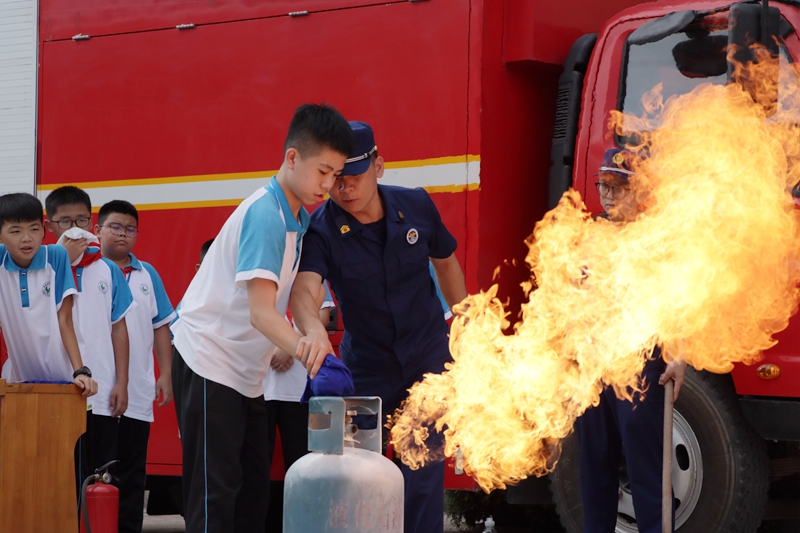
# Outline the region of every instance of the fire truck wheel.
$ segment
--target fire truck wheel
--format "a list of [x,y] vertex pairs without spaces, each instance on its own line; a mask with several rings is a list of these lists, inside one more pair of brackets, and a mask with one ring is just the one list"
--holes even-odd
[[[768,485],[768,461],[765,444],[743,418],[730,376],[698,372],[689,368],[675,408],[673,439],[673,484],[677,507],[675,515],[676,529],[679,533],[750,533],[759,527],[766,506]],[[579,481],[579,447],[575,434],[564,440],[561,458],[550,478],[552,495],[562,524],[568,533],[582,533],[583,515]],[[635,516],[624,464],[620,471],[620,499],[616,532],[621,533],[636,533]]]

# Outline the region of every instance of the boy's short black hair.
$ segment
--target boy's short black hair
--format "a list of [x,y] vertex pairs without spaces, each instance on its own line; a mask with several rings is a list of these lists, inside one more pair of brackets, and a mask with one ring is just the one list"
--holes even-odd
[[61,206],[73,204],[80,204],[85,206],[90,213],[92,205],[89,195],[83,190],[75,186],[67,185],[58,188],[52,191],[45,199],[45,210],[48,218],[52,218]]
[[42,204],[38,198],[28,193],[11,193],[0,196],[0,229],[8,222],[12,222],[21,223],[38,221],[43,223],[44,218]]
[[101,207],[98,213],[98,225],[102,226],[109,215],[115,213],[133,216],[138,225],[139,219],[137,210],[133,204],[124,200],[112,200]]
[[199,261],[201,263],[202,263],[208,251],[213,243],[215,239],[213,238],[212,238],[203,243],[200,250]]
[[329,148],[348,157],[352,154],[354,147],[353,135],[349,124],[339,112],[330,105],[305,103],[297,108],[290,124],[284,146],[284,153],[292,147],[298,150],[303,158],[312,157],[318,154],[322,149]]

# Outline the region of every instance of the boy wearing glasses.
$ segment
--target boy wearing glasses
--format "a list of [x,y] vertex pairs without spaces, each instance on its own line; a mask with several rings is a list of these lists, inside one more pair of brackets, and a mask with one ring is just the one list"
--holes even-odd
[[46,226],[67,251],[78,295],[73,307],[73,318],[84,363],[90,368],[94,378],[98,383],[98,393],[87,407],[87,432],[80,438],[76,454],[77,481],[78,485],[97,468],[117,458],[119,417],[127,410],[128,398],[129,339],[125,317],[136,305],[122,272],[111,260],[103,258],[99,247],[89,245],[89,240],[98,240],[87,230],[91,229],[91,200],[86,192],[74,186],[63,186],[52,191],[45,200]]
[[[575,427],[580,446],[580,483],[584,514],[583,533],[614,533],[616,526],[620,493],[619,476],[623,452],[632,494],[637,528],[640,533],[658,533],[662,531],[661,516],[664,385],[670,378],[675,380],[673,398],[677,399],[685,375],[686,363],[679,360],[666,364],[661,355],[661,347],[657,348],[645,364],[641,378],[647,394],[635,396],[633,402],[618,399],[611,387],[601,392],[599,405],[588,409],[576,422]],[[613,148],[606,151],[595,186],[605,213],[598,215],[620,225],[632,222],[644,211],[642,190],[638,189],[632,163],[636,157],[631,151]]]
[[[172,398],[171,371],[172,349],[169,328],[174,312],[160,277],[151,265],[139,260],[131,253],[138,236],[138,211],[131,203],[121,200],[114,200],[103,205],[99,211],[95,234],[99,237],[103,256],[113,262],[121,270],[137,305],[126,317],[130,343],[127,411],[119,419],[118,450],[119,466],[117,470],[120,492],[119,533],[140,533],[142,528],[147,452],[154,397],[160,406],[166,405]],[[153,352],[154,348],[160,371],[158,381],[154,377]]]

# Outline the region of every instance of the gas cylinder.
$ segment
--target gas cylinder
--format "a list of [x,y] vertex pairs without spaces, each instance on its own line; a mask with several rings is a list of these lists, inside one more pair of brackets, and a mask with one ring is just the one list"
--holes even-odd
[[285,475],[283,533],[320,533],[340,531],[351,533],[381,532],[386,533],[403,533],[404,493],[403,476],[396,465],[381,454],[381,399],[376,397],[316,397],[309,400],[308,454],[296,461]]
[[[119,461],[113,461],[97,469],[95,474],[89,477],[84,483],[84,493],[82,497],[85,504],[81,506],[80,519],[80,533],[87,533],[86,521],[84,517],[84,512],[89,521],[89,526],[91,533],[118,533],[119,501],[119,489],[111,484],[111,476],[107,471],[107,467]],[[86,486],[93,480],[93,484]]]

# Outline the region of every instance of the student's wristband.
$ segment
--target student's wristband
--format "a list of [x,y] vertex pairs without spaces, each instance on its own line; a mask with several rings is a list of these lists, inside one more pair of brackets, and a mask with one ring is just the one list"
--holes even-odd
[[90,378],[92,377],[92,374],[90,369],[86,366],[82,366],[73,373],[73,379],[77,378],[80,375],[84,375]]

